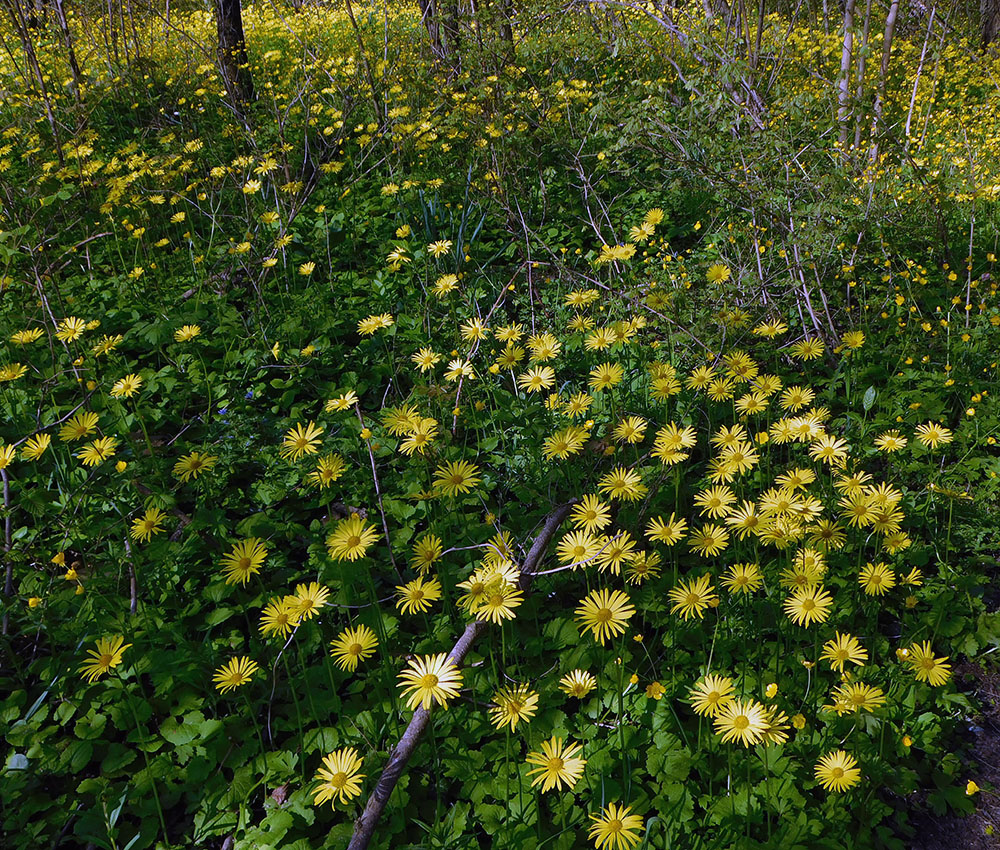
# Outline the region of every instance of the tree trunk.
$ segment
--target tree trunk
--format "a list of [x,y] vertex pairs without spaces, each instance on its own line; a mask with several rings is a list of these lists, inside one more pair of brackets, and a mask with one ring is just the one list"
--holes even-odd
[[762,43],[762,36],[765,24],[766,11],[765,6],[765,0],[759,0],[758,8],[757,25],[754,49],[750,62],[751,69],[756,69],[758,63],[760,59]]
[[242,19],[241,0],[214,0],[218,37],[218,57],[222,76],[227,90],[237,109],[253,101],[255,94],[252,76],[250,71]]
[[[40,67],[32,36],[32,27],[19,0],[2,0],[2,4],[20,41],[26,62],[30,70],[45,108],[46,116],[52,133],[54,146],[60,165],[64,164],[64,154],[51,98],[46,85],[46,78]],[[26,82],[30,85],[32,81],[26,76]]]
[[863,27],[861,47],[858,53],[857,69],[856,110],[854,143],[853,147],[856,149],[860,148],[864,118],[861,108],[865,98],[865,76],[867,55],[868,51],[872,0],[867,0]]
[[454,69],[459,70],[461,66],[459,16],[459,0],[443,0],[440,7],[441,11],[441,28],[444,38],[445,55]]
[[70,67],[73,80],[73,86],[74,96],[79,104],[81,98],[81,90],[82,76],[77,59],[71,32],[68,23],[63,5],[63,0],[55,0],[54,5],[59,26],[67,51],[68,62]]
[[418,0],[423,22],[430,37],[432,50],[436,58],[443,63],[448,63],[456,73],[461,68],[460,31],[459,23],[460,17],[459,0]]
[[515,57],[515,53],[512,22],[514,14],[514,9],[511,0],[500,0],[500,22],[499,31],[501,38],[505,44],[509,55],[508,61],[513,61]]
[[840,126],[839,141],[842,148],[846,148],[848,139],[849,129],[848,123],[850,92],[850,71],[853,53],[854,21],[855,0],[846,0],[844,11],[844,30],[840,74],[838,82],[838,100],[837,119]]
[[871,134],[873,141],[871,149],[871,158],[873,162],[878,156],[878,139],[877,134],[882,116],[887,87],[887,79],[891,55],[892,44],[899,6],[899,0],[892,0],[887,16],[884,32],[881,62],[877,93],[874,103]]
[[422,20],[427,30],[431,43],[432,51],[437,58],[443,59],[445,53],[441,38],[441,31],[438,12],[436,6],[436,0],[418,0],[419,7],[421,11]]
[[982,20],[982,42],[984,51],[991,44],[1000,37],[1000,0],[980,0]]
[[384,112],[381,97],[368,58],[361,31],[356,18],[351,0],[346,0],[346,7],[351,24],[356,36],[359,53],[371,93],[373,106],[376,119],[380,124],[384,122]]

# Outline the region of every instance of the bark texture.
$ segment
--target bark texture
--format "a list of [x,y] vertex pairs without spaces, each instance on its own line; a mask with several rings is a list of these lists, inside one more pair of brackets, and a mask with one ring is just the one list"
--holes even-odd
[[218,35],[218,57],[220,69],[228,92],[237,108],[253,101],[256,96],[249,64],[242,18],[241,0],[214,0]]
[[980,4],[982,20],[982,30],[983,48],[985,49],[1000,38],[1000,0],[981,0]]

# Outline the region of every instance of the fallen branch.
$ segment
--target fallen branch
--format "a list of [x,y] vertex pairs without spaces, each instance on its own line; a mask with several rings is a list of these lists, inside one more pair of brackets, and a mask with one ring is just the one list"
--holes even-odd
[[[361,816],[357,821],[347,850],[365,850],[369,845],[380,817],[400,777],[430,721],[430,711],[418,706],[401,738],[392,751]],[[522,589],[526,588],[551,539],[577,500],[573,500],[555,509],[549,516],[526,556],[522,567],[520,584]],[[467,626],[449,654],[449,660],[457,666],[461,664],[475,640],[485,631],[488,625],[485,621],[477,620]]]
[[128,561],[129,586],[130,590],[130,614],[134,616],[137,612],[137,576],[134,559],[128,533],[124,534],[124,545]]

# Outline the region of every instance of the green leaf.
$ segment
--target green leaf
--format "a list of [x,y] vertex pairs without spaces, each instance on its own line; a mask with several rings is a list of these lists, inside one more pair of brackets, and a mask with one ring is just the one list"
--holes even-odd
[[112,743],[109,747],[108,752],[101,764],[101,771],[102,775],[110,776],[116,773],[134,761],[138,756],[137,752],[133,749],[118,743]]
[[85,739],[96,739],[101,737],[107,722],[107,717],[103,714],[97,714],[91,709],[86,716],[78,720],[74,725],[74,733],[78,738]]

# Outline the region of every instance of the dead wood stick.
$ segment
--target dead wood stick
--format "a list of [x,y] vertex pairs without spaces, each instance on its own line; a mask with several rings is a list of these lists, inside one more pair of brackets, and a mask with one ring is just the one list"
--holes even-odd
[[[430,711],[418,706],[397,745],[393,749],[360,818],[356,821],[354,832],[347,850],[365,850],[369,845],[380,817],[400,777],[430,721]],[[522,568],[521,587],[525,588],[542,557],[549,542],[577,500],[572,500],[556,509],[549,515],[527,554]],[[475,641],[486,629],[488,625],[485,621],[477,620],[467,626],[449,654],[449,661],[459,666]]]

